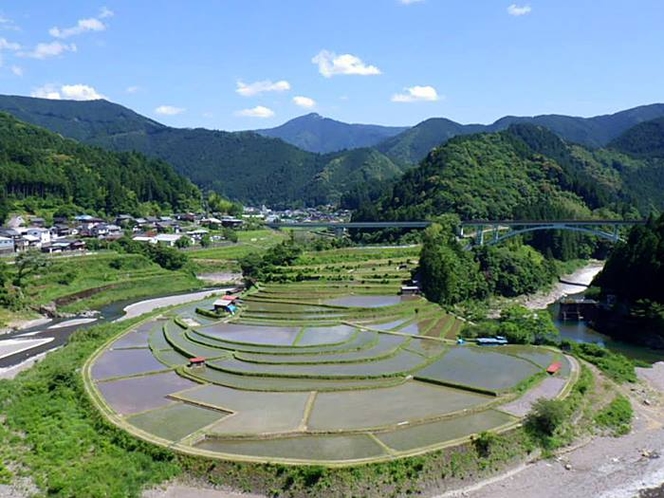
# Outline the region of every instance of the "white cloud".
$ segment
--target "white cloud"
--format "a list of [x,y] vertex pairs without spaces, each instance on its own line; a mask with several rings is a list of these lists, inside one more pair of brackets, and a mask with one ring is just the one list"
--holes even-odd
[[134,86],[130,86],[125,89],[125,92],[129,94],[133,94],[138,93],[141,89],[139,86],[133,85]]
[[21,47],[19,43],[10,42],[4,38],[0,38],[0,51],[3,50],[10,50],[15,51],[20,50]]
[[321,50],[317,55],[312,58],[312,63],[317,64],[320,74],[328,78],[332,76],[341,74],[346,75],[378,75],[382,73],[379,68],[375,66],[365,64],[360,58],[351,54],[344,54],[338,55],[333,52],[326,50]]
[[15,76],[19,76],[19,77],[23,76],[23,69],[20,67],[15,65],[10,68],[12,72]]
[[42,98],[56,100],[61,100],[61,95],[58,89],[56,89],[54,85],[45,85],[41,87],[37,88],[30,93],[32,97]]
[[65,99],[81,101],[96,100],[105,98],[102,94],[98,93],[93,87],[81,84],[67,85],[63,85],[58,88],[56,85],[51,84],[47,84],[32,91],[30,96],[55,100]]
[[416,3],[422,2],[425,0],[399,0],[399,4],[400,3],[404,5],[410,5]]
[[49,34],[54,37],[62,39],[81,34],[90,31],[103,31],[106,29],[106,25],[97,18],[90,18],[78,20],[77,25],[73,27],[61,29],[57,27],[54,27],[49,30]]
[[0,16],[0,30],[7,30],[20,31],[20,28],[16,25],[14,21],[1,15]]
[[30,52],[18,52],[20,56],[38,59],[44,59],[58,56],[68,51],[76,52],[77,48],[75,44],[65,44],[58,41],[54,41],[49,43],[41,43],[37,44],[34,50]]
[[237,116],[246,117],[269,118],[275,115],[274,111],[266,107],[262,106],[257,106],[253,108],[236,111],[235,114]]
[[514,16],[522,16],[530,13],[532,9],[529,5],[527,5],[519,6],[515,4],[511,4],[507,9],[508,14]]
[[440,99],[435,88],[431,86],[414,86],[404,88],[404,93],[394,94],[391,98],[391,102],[397,102],[406,103],[422,101],[436,101]]
[[241,81],[237,81],[237,86],[236,93],[246,97],[258,95],[265,92],[278,92],[290,90],[291,87],[289,81],[282,80],[275,82],[268,80],[261,81],[258,81],[250,84],[246,84]]
[[63,85],[61,89],[62,95],[64,99],[77,100],[96,100],[106,98],[90,86],[81,84],[75,84],[73,85]]
[[161,115],[170,115],[168,116],[177,115],[183,113],[187,109],[178,107],[166,105],[162,105],[157,107],[154,112]]
[[306,109],[310,109],[316,106],[316,104],[315,100],[308,97],[302,96],[296,96],[291,100],[298,106]]
[[114,12],[106,7],[104,5],[100,10],[98,17],[101,19],[112,17],[114,16]]

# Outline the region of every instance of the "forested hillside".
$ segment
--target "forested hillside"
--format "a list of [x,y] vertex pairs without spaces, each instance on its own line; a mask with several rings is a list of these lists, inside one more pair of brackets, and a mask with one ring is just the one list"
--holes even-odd
[[[615,150],[603,149],[593,150],[567,143],[545,128],[532,125],[513,125],[506,131],[457,137],[432,151],[418,167],[407,171],[399,181],[383,187],[382,194],[371,185],[364,191],[354,190],[343,199],[357,208],[354,220],[420,220],[454,212],[462,219],[541,219],[640,218],[652,212],[664,212],[664,191],[659,187],[664,181],[664,169],[656,159],[639,159]],[[542,230],[527,237],[530,243],[560,259],[590,255],[599,243],[581,243],[582,235],[569,232],[558,234]]]
[[86,143],[117,151],[136,151],[165,161],[204,190],[211,189],[231,199],[254,204],[265,204],[273,206],[291,206],[297,204],[319,204],[337,201],[342,191],[355,186],[355,182],[372,182],[394,177],[398,172],[392,162],[377,152],[341,153],[321,155],[302,150],[279,139],[265,137],[253,132],[227,132],[202,129],[181,129],[164,126],[118,105],[103,100],[80,102],[5,96],[0,96],[0,108],[16,113],[28,121],[39,123],[62,135],[78,139]]
[[[546,129],[529,125],[517,125],[504,132],[455,137],[446,144],[433,150],[418,167],[407,172],[399,182],[394,184],[376,204],[366,206],[358,216],[373,217],[390,220],[422,219],[448,212],[456,213],[463,219],[505,219],[558,217],[564,213],[568,217],[589,218],[596,209],[609,209],[616,213],[627,212],[631,203],[631,197],[624,189],[620,175],[608,169],[605,163],[594,159],[592,153],[586,161],[577,157],[578,152]],[[585,167],[593,159],[593,168]]]
[[632,228],[625,242],[618,244],[610,254],[603,269],[593,282],[593,286],[599,287],[604,298],[610,298],[611,308],[602,312],[598,318],[596,325],[603,332],[627,341],[646,344],[660,349],[664,347],[664,215],[657,218],[651,217],[646,225],[636,226]]
[[613,114],[587,118],[559,115],[545,115],[530,117],[506,116],[489,125],[463,125],[447,119],[437,118],[427,120],[402,133],[384,141],[375,147],[394,160],[412,164],[419,163],[430,150],[455,136],[483,132],[496,132],[505,130],[515,124],[532,124],[547,128],[566,141],[579,144],[592,149],[605,146],[611,141],[632,127],[646,121],[664,117],[664,104],[653,104],[638,107]]
[[[41,125],[63,135],[116,151],[136,151],[164,160],[205,190],[212,189],[228,198],[248,203],[281,206],[335,202],[342,196],[347,207],[356,207],[376,198],[382,189],[381,183],[400,175],[399,171],[414,167],[431,150],[456,135],[503,128],[514,122],[532,121],[549,126],[565,139],[594,145],[605,143],[633,125],[648,119],[664,116],[664,105],[655,104],[596,118],[576,118],[565,116],[539,116],[532,118],[506,117],[491,125],[462,125],[446,119],[430,119],[380,144],[375,151],[346,151],[325,155],[310,153],[280,140],[261,136],[253,132],[227,132],[202,129],[179,129],[165,126],[121,106],[103,100],[80,102],[22,97],[0,96],[0,107],[29,122]],[[567,155],[567,159],[554,158],[554,162],[565,169],[559,191],[573,191],[589,205],[580,207],[572,197],[563,203],[574,210],[615,204],[619,205],[629,196],[644,213],[663,204],[656,187],[664,178],[657,164],[642,164],[642,158],[629,156],[635,151],[617,148],[611,152],[555,145]],[[368,125],[349,125],[319,117],[303,116],[320,126],[300,127],[301,121],[291,122],[292,131],[314,147],[361,145],[376,138],[378,134],[395,132],[393,128]],[[513,209],[510,198],[512,188],[509,184],[495,190],[507,189],[506,195],[478,201],[476,191],[471,189],[473,199],[459,199],[455,201],[464,216],[484,211],[503,212]],[[493,187],[500,176],[483,178],[484,188]],[[504,171],[506,181],[517,180],[518,172]],[[530,172],[537,170],[537,159],[531,158]],[[535,192],[527,188],[524,193],[530,202]],[[577,174],[585,170],[592,171],[590,177]],[[592,184],[596,179],[601,187],[598,191]],[[559,164],[575,156],[573,163]],[[438,198],[434,210],[438,211],[440,202]],[[624,188],[630,195],[619,193]],[[594,195],[605,196],[593,200]],[[496,200],[497,206],[488,208]]]
[[664,118],[660,118],[642,123],[630,129],[609,144],[608,148],[643,158],[657,158],[664,159]]
[[350,124],[323,117],[316,113],[311,113],[291,120],[278,127],[268,129],[254,130],[259,134],[263,136],[281,139],[304,150],[317,153],[327,153],[340,151],[346,149],[353,149],[373,146],[386,139],[405,131],[409,127],[395,127],[361,124]]
[[171,166],[162,161],[131,152],[116,153],[78,143],[35,126],[24,123],[7,114],[0,113],[0,194],[2,198],[1,214],[3,218],[17,203],[28,204],[33,207],[46,206],[50,207],[67,206],[72,210],[89,211],[108,214],[127,213],[140,213],[142,209],[189,209],[200,205],[200,192],[190,181],[177,174]]

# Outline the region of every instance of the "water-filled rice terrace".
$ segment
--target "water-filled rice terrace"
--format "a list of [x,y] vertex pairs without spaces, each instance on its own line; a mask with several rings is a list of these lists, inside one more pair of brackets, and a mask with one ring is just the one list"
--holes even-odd
[[[564,362],[558,376],[569,379],[570,369],[566,359],[556,351],[538,347],[457,345],[454,339],[464,323],[418,296],[397,296],[398,284],[408,274],[403,264],[377,260],[350,267],[358,279],[327,279],[266,285],[242,295],[238,314],[216,317],[209,312],[218,296],[180,307],[132,328],[97,352],[85,367],[86,380],[98,405],[112,421],[140,437],[181,451],[219,458],[267,462],[343,465],[409,456],[455,444],[481,431],[507,429],[520,419],[500,408],[546,377],[545,370],[554,360]],[[204,365],[190,365],[191,358],[205,358]],[[325,276],[324,266],[312,266]]]

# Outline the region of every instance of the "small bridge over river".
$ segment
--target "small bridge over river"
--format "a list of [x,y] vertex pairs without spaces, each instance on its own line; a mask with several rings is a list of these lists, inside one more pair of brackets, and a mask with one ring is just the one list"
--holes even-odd
[[[620,227],[646,224],[646,220],[580,220],[562,219],[560,220],[481,220],[461,221],[458,230],[459,237],[473,239],[474,243],[478,245],[499,243],[514,236],[525,233],[542,230],[568,230],[596,236],[615,242],[620,240]],[[337,222],[277,222],[267,223],[268,227],[278,229],[287,228],[330,229],[340,231],[348,229],[383,229],[392,228],[415,229],[423,229],[434,223],[430,221],[383,221]]]

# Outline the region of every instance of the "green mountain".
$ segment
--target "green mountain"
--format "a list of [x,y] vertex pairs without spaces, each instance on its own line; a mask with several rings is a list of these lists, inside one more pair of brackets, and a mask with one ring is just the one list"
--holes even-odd
[[420,161],[435,147],[458,135],[465,135],[484,131],[484,125],[463,125],[444,118],[430,118],[407,130],[376,145],[376,149],[394,160],[403,164],[415,164]]
[[330,202],[338,203],[343,195],[356,188],[360,189],[367,185],[381,184],[402,176],[403,170],[382,153],[370,148],[354,149],[341,154],[332,154],[325,157],[325,165],[321,171],[315,175],[312,181],[307,185],[302,194],[312,205],[318,205]]
[[631,109],[613,114],[586,118],[557,115],[544,115],[532,117],[522,117],[510,116],[504,117],[489,125],[461,125],[450,120],[438,118],[426,120],[412,128],[377,145],[376,148],[394,160],[405,163],[415,164],[422,160],[430,150],[455,136],[483,132],[496,132],[504,130],[515,124],[532,124],[545,127],[567,141],[593,148],[603,147],[630,128],[640,123],[664,116],[664,104],[652,104]]
[[[13,112],[30,122],[45,126],[59,134],[115,151],[137,151],[166,161],[174,166],[177,171],[205,190],[211,189],[231,199],[251,203],[277,206],[298,203],[324,203],[336,201],[341,193],[355,182],[374,181],[393,177],[398,173],[394,164],[379,153],[359,152],[354,151],[323,155],[307,152],[280,140],[261,136],[253,132],[227,132],[202,129],[179,129],[165,126],[118,105],[102,100],[81,102],[8,96],[0,96],[0,108]],[[375,164],[367,164],[367,159],[376,160]]]
[[664,181],[664,167],[658,169],[649,162],[614,150],[604,149],[594,150],[566,142],[543,127],[531,125],[514,125],[505,131],[456,137],[432,151],[418,167],[407,171],[401,179],[390,186],[376,202],[365,202],[356,214],[355,219],[380,219],[391,220],[424,219],[446,213],[456,213],[463,219],[543,219],[561,217],[587,218],[621,216],[639,216],[654,210],[664,211],[664,193],[658,187],[657,177]]
[[650,158],[664,158],[664,118],[658,118],[653,120],[642,123],[631,128],[621,135],[609,143],[608,148],[639,157]]
[[47,207],[68,206],[73,209],[88,210],[106,214],[129,213],[139,214],[146,203],[166,209],[182,210],[197,206],[200,202],[200,192],[190,181],[175,173],[171,166],[158,159],[151,159],[134,152],[115,153],[100,148],[83,145],[38,127],[24,123],[5,113],[0,113],[0,210],[3,217],[18,203],[35,207]]
[[[546,123],[561,135],[567,134],[577,141],[584,130],[586,142],[603,143],[641,121],[664,115],[664,105],[656,104],[637,108],[612,115],[593,118],[573,118],[562,116],[541,116],[533,118],[505,118],[491,125],[461,125],[445,119],[430,119],[376,146],[377,151],[353,150],[321,155],[302,150],[279,139],[265,137],[253,132],[229,132],[200,129],[178,129],[163,125],[116,104],[101,100],[80,102],[9,96],[0,96],[0,107],[31,123],[43,126],[64,136],[116,151],[136,151],[164,160],[203,189],[212,189],[228,198],[248,203],[264,203],[272,206],[334,202],[341,196],[349,197],[347,205],[356,207],[376,198],[383,182],[393,178],[420,161],[432,149],[454,136],[507,127],[510,121],[534,120]],[[635,192],[642,194],[636,203],[643,211],[660,205],[654,188],[640,181],[640,173],[650,179],[659,178],[659,169],[651,164],[644,169],[641,159],[620,150],[605,151],[601,149],[594,151],[568,146],[571,155],[581,156],[575,164],[578,170],[582,161],[611,188],[624,184]],[[359,133],[358,143],[369,136],[354,125],[347,125],[311,115],[301,118],[300,124],[308,122],[321,125],[313,133],[319,143],[323,143],[321,131],[329,128],[346,131],[331,136],[351,138],[349,129]],[[616,153],[623,170],[610,166]],[[369,126],[366,130],[383,133],[385,129]],[[610,194],[617,198],[616,202],[622,202],[620,195]],[[603,200],[590,205],[603,205]]]
[[23,121],[45,128],[69,138],[84,142],[88,142],[108,136],[127,134],[149,134],[165,128],[165,126],[119,105],[103,100],[97,100],[81,102],[45,99],[17,96],[0,95],[0,111],[6,112]]
[[282,139],[286,142],[308,151],[318,153],[326,153],[335,152],[347,149],[353,149],[373,146],[386,139],[405,131],[409,127],[394,127],[360,124],[348,124],[323,117],[314,112],[291,120],[278,127],[267,129],[255,130],[255,132],[263,136]]

